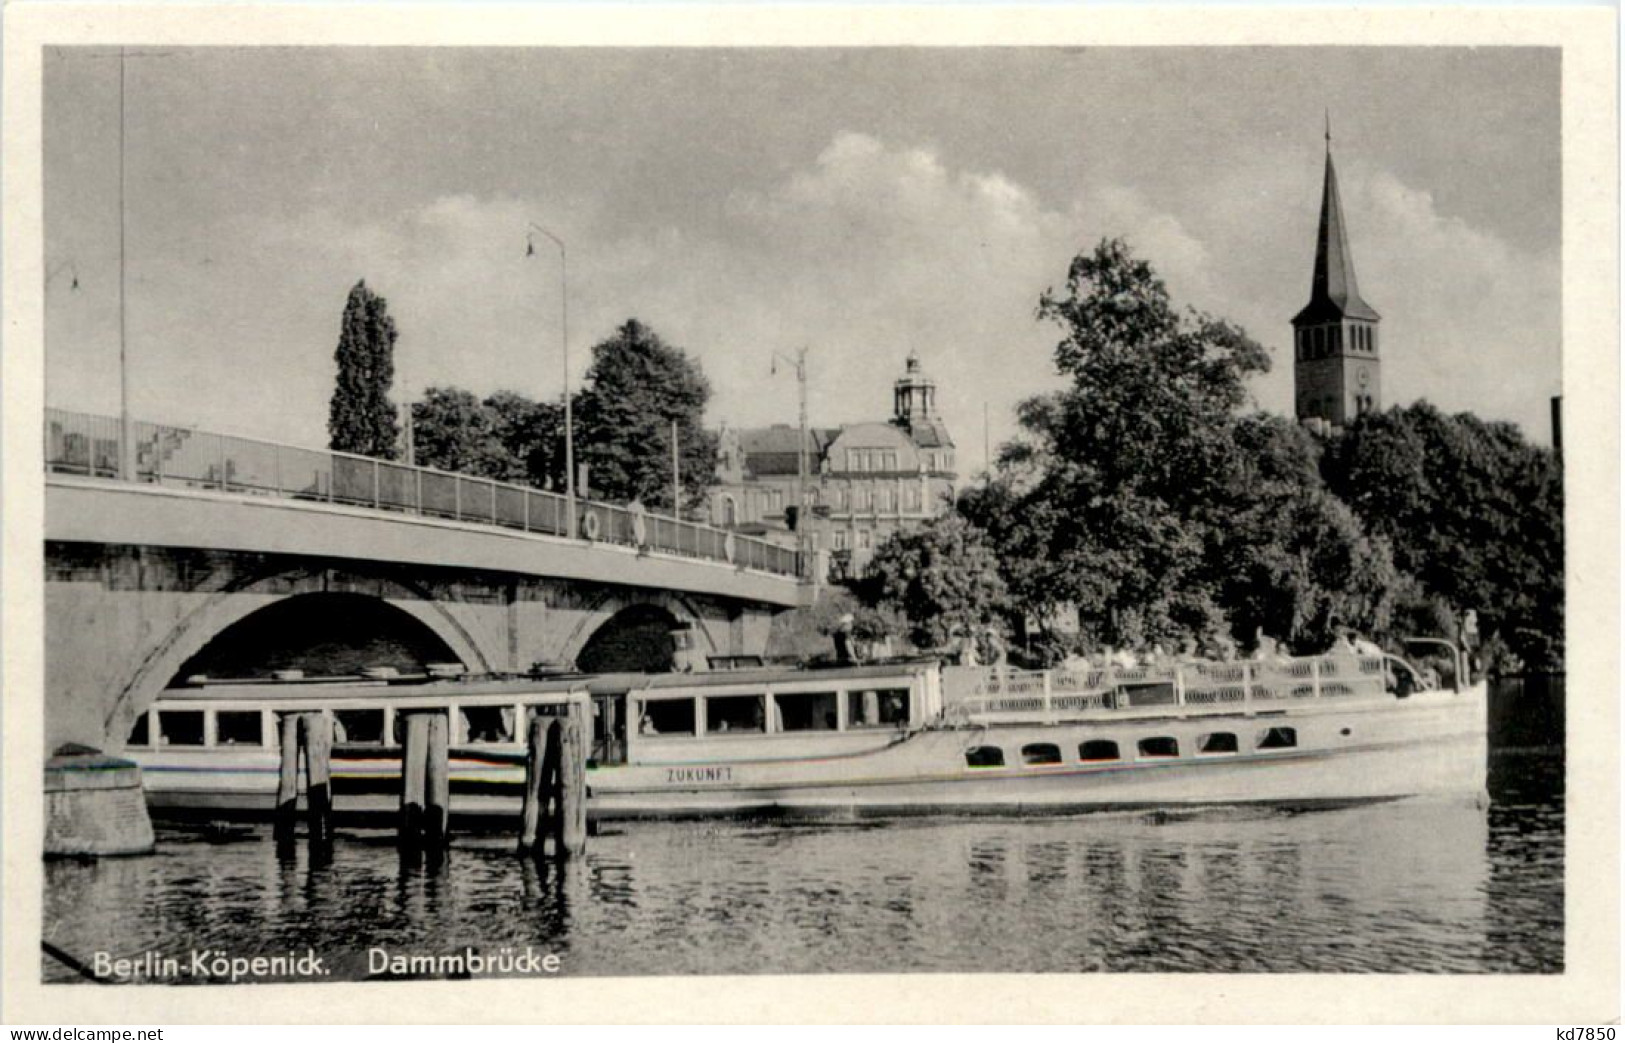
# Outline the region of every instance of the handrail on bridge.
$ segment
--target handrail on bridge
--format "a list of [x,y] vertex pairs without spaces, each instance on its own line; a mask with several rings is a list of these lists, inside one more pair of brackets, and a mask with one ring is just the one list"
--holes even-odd
[[[560,537],[568,537],[568,497],[526,486],[329,450],[318,450],[141,421],[133,424],[135,481],[354,506],[456,520]],[[731,563],[739,568],[790,577],[801,576],[796,550],[706,525],[616,505],[577,499],[577,533],[592,541],[633,547],[643,551]],[[118,418],[54,409],[45,410],[45,467],[53,472],[119,479],[121,427]]]

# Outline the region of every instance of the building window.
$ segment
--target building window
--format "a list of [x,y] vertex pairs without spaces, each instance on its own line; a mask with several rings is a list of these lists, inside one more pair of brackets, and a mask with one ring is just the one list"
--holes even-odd
[[854,490],[853,497],[853,505],[855,510],[867,510],[870,505],[870,491],[868,487],[860,487]]
[[838,529],[832,532],[832,548],[837,551],[843,551],[847,549],[848,540],[846,531]]
[[860,529],[857,533],[857,549],[862,550],[869,550],[871,545],[870,536],[870,531],[866,529]]
[[893,508],[893,490],[888,487],[883,487],[878,490],[878,508],[883,511],[890,512]]
[[127,741],[127,745],[134,746],[144,746],[149,745],[148,714],[142,713],[137,716]]
[[907,485],[903,491],[903,505],[906,510],[914,511],[919,509],[920,505],[920,491],[918,485]]

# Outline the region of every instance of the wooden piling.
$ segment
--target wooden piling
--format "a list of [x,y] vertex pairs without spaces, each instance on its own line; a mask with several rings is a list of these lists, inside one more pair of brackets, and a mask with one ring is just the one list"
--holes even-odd
[[545,770],[549,719],[538,715],[528,721],[526,771],[518,849],[520,853],[528,853],[537,848],[539,841],[539,829],[548,801]]
[[420,712],[404,713],[405,721],[401,775],[402,787],[399,821],[399,843],[405,847],[416,848],[421,842],[422,824],[426,793],[426,777],[429,730],[428,714]]
[[274,838],[279,843],[288,843],[294,839],[297,811],[299,733],[299,719],[297,714],[282,714],[279,720],[281,758],[278,789],[274,814]]
[[330,764],[333,733],[331,724],[321,712],[299,713],[299,725],[304,751],[307,789],[306,794],[309,830],[311,843],[326,844],[332,841],[331,814]]
[[425,845],[431,849],[443,847],[448,840],[450,791],[449,768],[449,716],[445,713],[436,712],[428,715],[428,730],[425,778],[425,795],[423,829]]
[[558,795],[556,813],[558,842],[554,850],[560,858],[576,857],[585,852],[587,831],[586,794],[587,725],[581,707],[572,706],[564,719],[560,745]]

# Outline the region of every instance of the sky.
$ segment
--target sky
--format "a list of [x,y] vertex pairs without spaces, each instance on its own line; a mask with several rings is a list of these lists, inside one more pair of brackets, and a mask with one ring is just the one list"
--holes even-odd
[[[1121,236],[1163,276],[1175,301],[1235,321],[1272,352],[1274,369],[1251,384],[1258,408],[1291,413],[1290,317],[1308,300],[1329,115],[1345,213],[1362,294],[1382,314],[1384,404],[1422,400],[1520,424],[1533,440],[1549,443],[1549,397],[1561,391],[1559,58],[1556,49],[1351,48],[509,49],[175,48],[134,53],[125,61],[123,226],[129,395],[133,416],[300,444],[323,445],[342,306],[358,279],[385,296],[398,327],[396,400],[437,384],[556,398],[562,385],[560,257],[545,239],[526,257],[526,225],[538,222],[567,243],[570,381],[578,386],[595,344],[632,316],[699,359],[714,388],[709,421],[737,425],[796,422],[796,380],[771,358],[808,347],[810,420],[820,426],[885,418],[907,353],[919,351],[968,476],[983,467],[984,415],[993,446],[1014,435],[1016,403],[1058,385],[1050,356],[1060,331],[1035,319],[1039,294],[1063,283],[1070,258],[1108,236]],[[46,403],[57,408],[118,411],[120,64],[114,51],[49,49],[45,66]]]

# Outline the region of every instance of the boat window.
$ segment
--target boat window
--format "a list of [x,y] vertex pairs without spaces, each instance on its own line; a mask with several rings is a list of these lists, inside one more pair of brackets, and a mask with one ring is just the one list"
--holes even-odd
[[695,731],[695,707],[693,698],[650,700],[644,702],[638,734],[647,735],[693,735]]
[[1140,740],[1138,746],[1140,756],[1147,758],[1166,758],[1177,757],[1179,753],[1177,740],[1172,737],[1160,736]]
[[1060,750],[1057,745],[1048,743],[1036,743],[1023,746],[1021,751],[1023,762],[1028,765],[1043,765],[1060,764],[1062,760]]
[[512,743],[515,737],[514,709],[510,706],[466,706],[460,708],[461,722],[467,742],[471,744],[498,743]]
[[252,711],[216,711],[216,744],[221,746],[230,745],[245,745],[258,746],[263,744],[263,717],[258,710]]
[[204,712],[200,710],[194,711],[162,711],[158,712],[159,724],[159,745],[180,746],[202,746],[204,742]]
[[759,733],[764,732],[763,696],[721,696],[706,698],[706,729],[708,734],[739,733]]
[[1296,732],[1294,728],[1288,727],[1272,727],[1261,733],[1257,745],[1257,749],[1277,749],[1292,748],[1297,746]]
[[384,711],[379,709],[334,710],[334,739],[336,743],[384,745]]
[[905,687],[901,689],[855,690],[847,692],[848,708],[848,728],[875,728],[907,725],[910,719],[909,692]]
[[1004,765],[1004,756],[1001,748],[994,746],[977,746],[966,749],[965,758],[967,767],[1000,767]]
[[127,745],[136,746],[147,746],[150,741],[148,720],[150,716],[146,713],[140,713],[136,718],[127,741]]
[[1238,749],[1237,737],[1233,733],[1221,732],[1201,735],[1198,740],[1198,751],[1205,754],[1228,753],[1236,753]]
[[834,731],[837,727],[837,698],[834,692],[815,693],[780,693],[773,697],[776,710],[776,725],[778,730],[784,732],[815,731]]
[[1086,762],[1113,761],[1120,759],[1120,751],[1117,743],[1109,740],[1088,740],[1079,745],[1079,760]]

